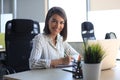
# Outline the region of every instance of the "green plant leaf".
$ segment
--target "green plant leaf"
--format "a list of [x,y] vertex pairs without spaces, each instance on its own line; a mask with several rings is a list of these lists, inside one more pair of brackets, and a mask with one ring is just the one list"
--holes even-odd
[[84,46],[84,50],[85,50],[83,55],[84,57],[84,62],[87,63],[100,63],[104,57],[104,54],[105,52],[99,43],[95,43],[97,44],[88,44]]

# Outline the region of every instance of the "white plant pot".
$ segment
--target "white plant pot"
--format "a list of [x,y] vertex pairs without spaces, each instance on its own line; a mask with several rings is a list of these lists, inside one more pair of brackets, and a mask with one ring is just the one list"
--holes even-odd
[[95,64],[90,64],[82,63],[83,76],[83,80],[100,80],[101,70],[101,63]]

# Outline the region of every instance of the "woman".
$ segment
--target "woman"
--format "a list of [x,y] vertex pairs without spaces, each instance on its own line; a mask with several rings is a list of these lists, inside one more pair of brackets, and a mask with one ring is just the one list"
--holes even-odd
[[77,52],[66,42],[65,41],[67,38],[67,18],[65,13],[63,9],[59,7],[53,7],[48,11],[45,22],[44,33],[40,34],[37,35],[33,40],[33,50],[32,48],[31,54],[29,59],[29,63],[30,69],[45,68],[53,68],[57,67],[57,66],[62,64],[63,65],[68,65],[74,57],[78,56],[80,54]]

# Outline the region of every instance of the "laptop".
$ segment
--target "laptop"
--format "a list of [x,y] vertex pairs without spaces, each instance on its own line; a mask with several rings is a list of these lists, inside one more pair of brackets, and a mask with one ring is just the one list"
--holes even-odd
[[[87,42],[91,44],[96,43],[100,43],[103,48],[105,51],[105,55],[106,55],[102,61],[101,64],[102,62],[101,66],[101,70],[107,70],[112,68],[116,66],[116,61],[117,55],[119,50],[120,40],[116,39],[105,39],[103,40],[90,40]],[[61,68],[65,71],[72,72],[72,67],[65,67],[67,68]]]
[[87,42],[91,44],[94,43],[100,43],[103,48],[105,51],[105,56],[103,60],[102,61],[101,69],[103,70],[110,69],[114,67],[115,67],[116,63],[116,60],[119,49],[120,40],[116,39],[106,39],[104,40],[90,40]]

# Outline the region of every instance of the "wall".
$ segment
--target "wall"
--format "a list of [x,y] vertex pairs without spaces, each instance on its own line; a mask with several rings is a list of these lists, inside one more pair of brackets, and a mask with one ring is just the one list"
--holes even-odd
[[83,43],[81,42],[68,42],[75,50],[81,54],[83,52],[83,48],[81,47],[83,47]]
[[43,22],[45,18],[45,0],[17,0],[17,18],[26,18],[33,19],[40,22]]
[[[26,18],[33,19],[37,21],[42,22],[45,20],[45,11],[46,7],[45,2],[48,0],[16,0],[17,2],[17,18]],[[5,14],[12,13],[13,14],[14,9],[13,7],[14,3],[13,5],[14,1],[13,3],[14,0],[3,0],[3,13]],[[0,2],[0,15],[1,13],[1,0]]]
[[[22,18],[31,19],[35,20],[39,22],[44,22],[45,20],[45,16],[47,9],[46,4],[47,6],[47,0],[16,0],[17,2],[17,7],[16,5],[17,11],[16,9],[16,14],[15,18]],[[3,33],[5,32],[4,28],[5,30],[5,25],[7,21],[12,19],[14,16],[14,10],[15,12],[14,5],[14,0],[3,0],[3,9],[2,11],[1,4],[2,0],[0,0],[0,32],[4,32]],[[9,14],[11,15],[12,13],[12,17],[10,19],[7,15],[6,17],[7,13],[9,16]]]
[[92,9],[89,9],[94,11],[95,10],[105,10],[116,9],[120,9],[120,0],[90,0],[90,8]]
[[[13,0],[12,1],[10,0],[3,0],[3,4],[4,10],[3,8],[3,13],[12,13],[12,4]],[[0,15],[1,13],[1,4],[2,0],[0,0]]]
[[117,38],[120,39],[120,32],[118,28],[119,25],[120,27],[120,22],[119,24],[120,18],[120,0],[90,0],[90,6],[91,4],[90,9],[88,12],[88,20],[92,22],[94,25],[94,27],[96,39],[103,39],[105,38],[105,34],[109,32],[112,32],[116,33]]

